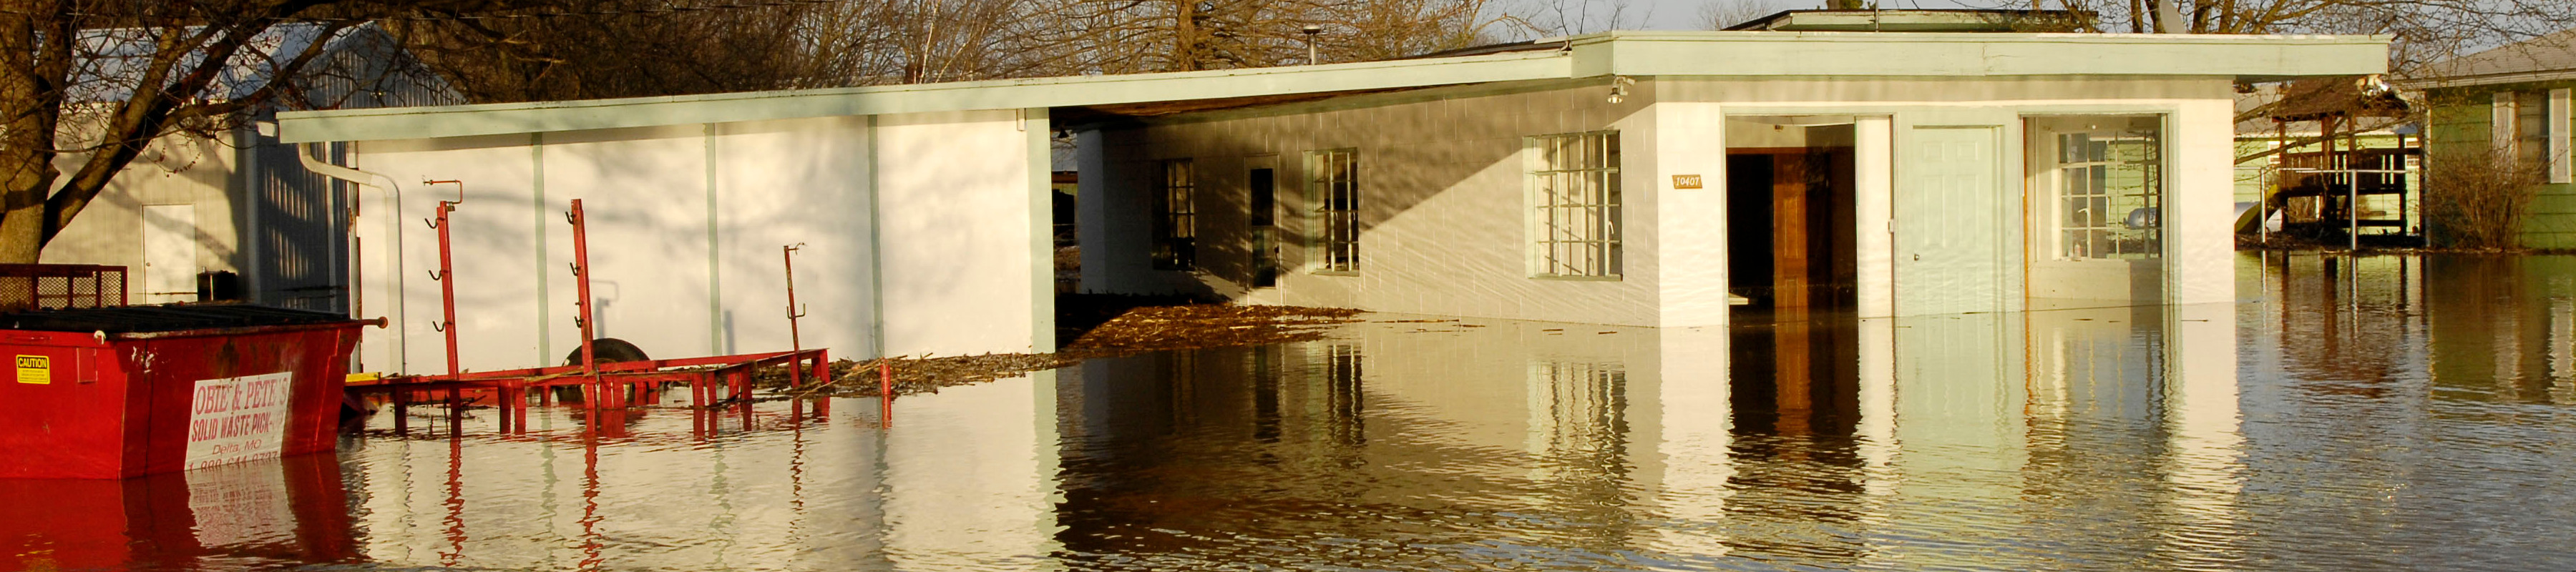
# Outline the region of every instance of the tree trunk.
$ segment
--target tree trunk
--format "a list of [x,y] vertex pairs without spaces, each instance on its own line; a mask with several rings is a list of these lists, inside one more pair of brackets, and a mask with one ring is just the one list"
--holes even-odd
[[[0,220],[0,263],[21,264],[38,262],[41,245],[42,224],[45,219],[45,209],[42,201],[31,201],[27,206],[10,208]],[[8,192],[14,197],[20,193],[16,189]]]

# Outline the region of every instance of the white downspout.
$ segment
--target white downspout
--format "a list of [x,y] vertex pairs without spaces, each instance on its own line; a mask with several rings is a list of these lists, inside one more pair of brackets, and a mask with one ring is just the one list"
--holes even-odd
[[[362,187],[377,187],[369,181],[381,178],[385,184],[381,188],[388,192],[391,212],[384,218],[393,242],[390,249],[390,280],[392,294],[391,329],[395,339],[391,354],[395,371],[405,371],[408,364],[405,304],[402,285],[404,279],[402,230],[399,225],[401,221],[401,193],[397,182],[387,176],[324,162],[312,156],[315,143],[298,144],[295,154],[302,166],[313,173],[347,182]],[[353,297],[359,292],[358,284],[350,284],[350,291]]]

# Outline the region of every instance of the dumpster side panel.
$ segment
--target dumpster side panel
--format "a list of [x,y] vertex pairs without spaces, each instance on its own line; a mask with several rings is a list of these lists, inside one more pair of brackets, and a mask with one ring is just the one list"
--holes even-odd
[[297,389],[290,409],[292,415],[283,454],[295,455],[336,450],[340,411],[345,399],[345,382],[349,372],[348,357],[355,349],[359,332],[358,326],[344,328],[297,332],[293,343],[304,350],[295,366]]
[[141,449],[128,447],[128,383],[114,364],[108,362],[105,344],[88,335],[58,332],[0,331],[0,352],[9,355],[13,370],[0,373],[0,417],[0,474],[0,478],[114,478],[124,473],[129,456]]
[[147,365],[151,418],[146,441],[150,447],[141,472],[154,473],[331,450],[337,445],[333,435],[347,368],[345,359],[358,326],[338,328],[159,338],[126,342],[138,356],[128,362]]

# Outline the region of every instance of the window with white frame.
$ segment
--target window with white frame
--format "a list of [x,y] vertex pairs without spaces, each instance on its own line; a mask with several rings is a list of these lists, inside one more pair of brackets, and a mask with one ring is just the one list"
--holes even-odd
[[1317,272],[1358,272],[1359,241],[1361,232],[1358,208],[1360,197],[1355,150],[1351,149],[1311,151],[1307,155],[1308,195],[1312,200],[1315,223],[1312,238]]
[[2513,144],[2517,161],[2523,165],[2540,165],[2549,160],[2547,143],[2551,126],[2548,115],[2547,94],[2543,92],[2516,92],[2516,100]]
[[2054,188],[2055,254],[2058,259],[2148,259],[2161,257],[2162,161],[2163,157],[2161,117],[2070,117],[2032,120],[2053,135],[2051,184]]
[[1621,274],[1622,259],[1619,137],[1616,131],[1535,136],[1527,139],[1531,219],[1530,225],[1532,273],[1539,276],[1566,277],[1615,277]]
[[1151,256],[1153,267],[1162,270],[1187,270],[1193,268],[1195,251],[1195,204],[1194,165],[1191,159],[1173,159],[1160,162],[1159,176],[1153,197]]
[[2570,89],[2554,89],[2545,91],[2499,91],[2494,93],[2491,140],[2503,159],[2509,159],[2516,168],[2541,169],[2550,183],[2566,183],[2576,179],[2576,155],[2571,155],[2570,130],[2576,126],[2571,124]]

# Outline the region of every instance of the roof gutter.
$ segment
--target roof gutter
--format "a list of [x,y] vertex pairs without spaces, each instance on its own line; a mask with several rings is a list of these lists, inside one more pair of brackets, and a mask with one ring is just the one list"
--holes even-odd
[[[394,341],[392,356],[395,370],[407,367],[407,336],[405,328],[398,326],[406,323],[405,304],[401,286],[405,277],[402,259],[403,234],[399,226],[401,219],[401,193],[398,182],[388,176],[325,162],[312,156],[318,143],[297,144],[294,154],[304,168],[316,174],[364,187],[374,187],[386,190],[392,209],[386,223],[392,236],[391,257],[393,283],[397,285],[392,302],[391,323],[398,325],[391,328]],[[350,290],[353,314],[363,309],[361,291],[353,286]],[[384,180],[384,185],[379,187],[371,182],[378,179]],[[385,319],[379,317],[379,327]]]

